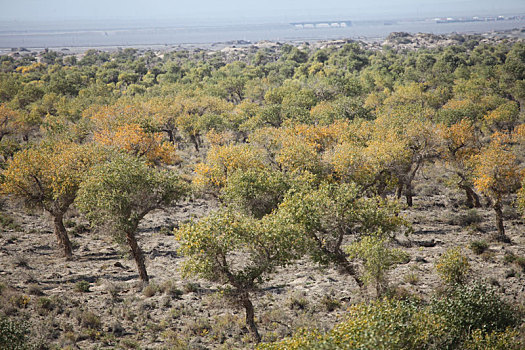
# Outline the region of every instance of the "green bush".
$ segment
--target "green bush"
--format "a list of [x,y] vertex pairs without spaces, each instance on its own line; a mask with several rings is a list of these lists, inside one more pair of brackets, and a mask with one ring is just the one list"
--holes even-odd
[[484,333],[479,329],[472,332],[471,339],[463,345],[465,350],[516,350],[523,349],[523,342],[519,338],[519,332],[513,329],[509,329],[499,332]]
[[19,350],[24,350],[30,348],[27,335],[29,333],[27,324],[10,320],[4,316],[0,316],[0,349]]
[[76,292],[85,293],[89,292],[90,290],[90,283],[87,281],[80,281],[76,283],[74,289]]
[[463,227],[474,225],[481,223],[483,219],[476,209],[469,209],[469,210],[465,212],[458,215],[455,219],[453,223]]
[[447,329],[449,341],[447,345],[458,345],[472,330],[480,330],[486,334],[496,331],[503,331],[509,327],[517,326],[519,319],[519,315],[517,311],[507,303],[491,288],[478,282],[471,285],[457,285],[441,298],[436,298],[431,301],[430,306],[432,313],[440,317],[444,323],[443,327]]
[[441,279],[446,283],[450,285],[459,284],[463,284],[467,280],[468,274],[470,270],[470,265],[466,256],[462,254],[461,248],[457,247],[448,250],[440,257],[435,266],[436,269]]
[[381,299],[372,302],[353,305],[349,310],[344,321],[338,324],[331,330],[324,334],[316,330],[302,331],[289,338],[279,342],[259,345],[259,350],[299,350],[312,349],[325,350],[348,349],[386,349],[390,350],[403,349],[495,349],[518,349],[520,344],[516,327],[520,320],[520,315],[497,295],[494,290],[478,283],[468,286],[458,286],[442,297],[433,299],[426,304],[412,300]]
[[413,302],[385,299],[381,299],[368,304],[364,303],[353,305],[346,316],[346,320],[338,324],[329,332],[325,334],[315,331],[306,331],[298,333],[293,337],[277,343],[260,345],[259,349],[281,350],[310,349],[392,349],[423,349],[429,342],[431,337],[436,338],[441,336],[440,331],[433,319],[426,309]]
[[472,251],[476,254],[479,255],[486,251],[488,248],[488,244],[486,241],[482,240],[480,241],[472,241],[469,246]]

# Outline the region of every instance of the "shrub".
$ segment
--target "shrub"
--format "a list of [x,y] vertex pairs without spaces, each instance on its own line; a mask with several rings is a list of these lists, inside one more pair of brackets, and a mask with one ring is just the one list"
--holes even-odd
[[470,244],[470,248],[475,254],[479,255],[486,251],[488,248],[488,244],[486,241],[482,240],[483,241],[472,241]]
[[374,285],[378,297],[382,295],[387,289],[387,275],[389,271],[398,264],[407,261],[409,258],[407,253],[398,249],[389,248],[385,239],[378,238],[370,236],[366,236],[359,241],[355,242],[347,248],[350,258],[359,258],[363,260],[365,270],[364,277],[365,283]]
[[302,310],[306,309],[309,303],[308,299],[306,298],[304,294],[298,293],[293,293],[289,298],[287,303],[290,309],[295,310]]
[[441,335],[437,324],[427,310],[412,302],[386,299],[381,299],[367,304],[363,303],[354,305],[350,308],[345,321],[338,324],[329,332],[325,334],[315,331],[301,331],[292,338],[273,344],[262,344],[258,349],[267,349],[278,350],[285,349],[289,350],[310,349],[419,349],[429,342],[431,337],[436,338]]
[[155,295],[159,289],[156,285],[152,284],[148,284],[143,290],[143,295],[149,298]]
[[519,332],[513,329],[509,329],[499,332],[484,333],[478,329],[472,332],[471,339],[464,344],[464,350],[516,350],[523,349],[523,342],[519,338]]
[[183,291],[179,289],[175,283],[176,282],[170,281],[172,280],[168,280],[163,283],[161,287],[160,287],[164,294],[165,294],[172,297],[177,299],[181,297],[183,293]]
[[87,281],[78,281],[75,285],[74,290],[77,292],[82,293],[86,293],[90,291],[90,283]]
[[46,297],[42,297],[37,300],[37,312],[41,315],[46,315],[56,307],[55,302],[50,298]]
[[466,256],[462,254],[461,248],[457,247],[448,250],[440,257],[435,267],[442,280],[447,284],[451,285],[458,284],[463,284],[466,280],[468,276],[470,269],[470,265]]
[[471,285],[458,285],[442,297],[431,300],[430,307],[433,313],[441,318],[448,333],[448,345],[453,346],[459,344],[473,330],[480,330],[484,333],[488,334],[494,331],[503,331],[509,327],[517,326],[519,319],[519,315],[517,311],[503,300],[492,288],[479,283],[475,283]]
[[478,224],[481,223],[483,219],[476,209],[470,209],[465,212],[458,215],[454,223],[460,226],[465,227]]
[[86,328],[91,329],[100,329],[102,325],[101,321],[99,316],[90,311],[85,311],[81,313],[80,319],[81,325]]
[[324,308],[327,312],[331,312],[341,307],[341,302],[335,298],[329,295],[324,295],[322,299],[321,298],[320,303]]
[[3,316],[0,316],[0,349],[21,350],[29,349],[30,348],[27,336],[29,332],[28,329],[27,324],[13,321]]
[[480,284],[474,284],[470,286],[458,286],[443,297],[432,299],[429,305],[411,300],[380,299],[367,304],[363,303],[351,306],[345,320],[338,324],[331,330],[324,334],[318,331],[301,331],[290,338],[276,343],[259,345],[259,350],[298,350],[315,349],[319,350],[354,349],[387,349],[391,350],[412,349],[495,349],[518,349],[520,345],[517,331],[514,327],[518,326],[520,315],[501,299],[493,290]]
[[525,271],[525,257],[519,256],[517,256],[514,261],[515,264],[523,270],[521,271]]

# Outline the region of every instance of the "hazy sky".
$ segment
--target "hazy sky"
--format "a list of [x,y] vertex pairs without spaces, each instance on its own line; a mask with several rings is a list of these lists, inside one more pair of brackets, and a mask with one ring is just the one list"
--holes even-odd
[[433,0],[258,0],[254,1],[242,0],[196,0],[192,1],[170,0],[0,0],[0,20],[7,21],[47,20],[51,21],[64,20],[142,19],[146,20],[157,19],[191,19],[207,21],[222,20],[248,21],[253,20],[287,20],[303,18],[308,19],[338,16],[349,20],[377,16],[383,18],[390,17],[418,17],[471,14],[525,13],[525,0],[447,0],[443,1]]

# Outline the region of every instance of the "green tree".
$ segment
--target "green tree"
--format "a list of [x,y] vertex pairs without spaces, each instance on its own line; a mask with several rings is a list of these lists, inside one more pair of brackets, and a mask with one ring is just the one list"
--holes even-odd
[[187,186],[174,174],[167,171],[150,168],[144,161],[132,156],[124,154],[116,154],[110,160],[95,167],[89,172],[80,187],[76,203],[81,211],[85,213],[89,220],[95,224],[105,225],[117,240],[121,241],[125,239],[131,250],[132,255],[135,260],[141,280],[146,284],[150,281],[146,270],[143,253],[137,242],[136,235],[139,224],[146,214],[155,209],[160,208],[181,199],[187,190]]
[[183,226],[174,233],[180,244],[180,251],[187,258],[183,264],[182,269],[185,276],[196,275],[227,287],[226,292],[244,308],[246,313],[246,323],[256,342],[261,340],[255,321],[255,314],[251,297],[265,278],[275,271],[275,267],[287,265],[301,254],[299,250],[301,239],[297,231],[278,215],[268,215],[259,220],[236,213],[230,210],[220,210],[196,222],[191,222]]
[[322,183],[317,190],[308,186],[290,191],[285,198],[279,208],[280,215],[295,223],[300,228],[309,247],[309,253],[316,262],[325,263],[334,263],[355,278],[358,284],[362,286],[362,281],[358,275],[354,265],[348,257],[343,248],[346,239],[359,237],[373,234],[379,231],[385,236],[391,235],[402,226],[407,224],[405,220],[399,216],[399,207],[396,203],[378,198],[365,198],[360,188],[353,183],[332,184],[328,183]]
[[410,258],[407,253],[399,249],[389,248],[387,239],[380,238],[381,234],[378,236],[366,236],[359,240],[348,246],[346,250],[349,254],[349,258],[360,258],[363,262],[365,271],[364,276],[364,282],[368,284],[374,284],[376,291],[376,295],[379,299],[387,291],[388,283],[388,271],[400,263],[405,262]]

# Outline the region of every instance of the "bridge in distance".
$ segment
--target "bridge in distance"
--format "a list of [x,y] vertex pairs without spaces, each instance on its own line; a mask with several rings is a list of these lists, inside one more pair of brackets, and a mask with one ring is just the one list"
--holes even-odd
[[293,22],[289,24],[292,25],[297,28],[329,28],[331,27],[336,28],[343,27],[347,27],[352,25],[352,21],[346,20],[342,20],[344,21],[313,21],[297,22]]

